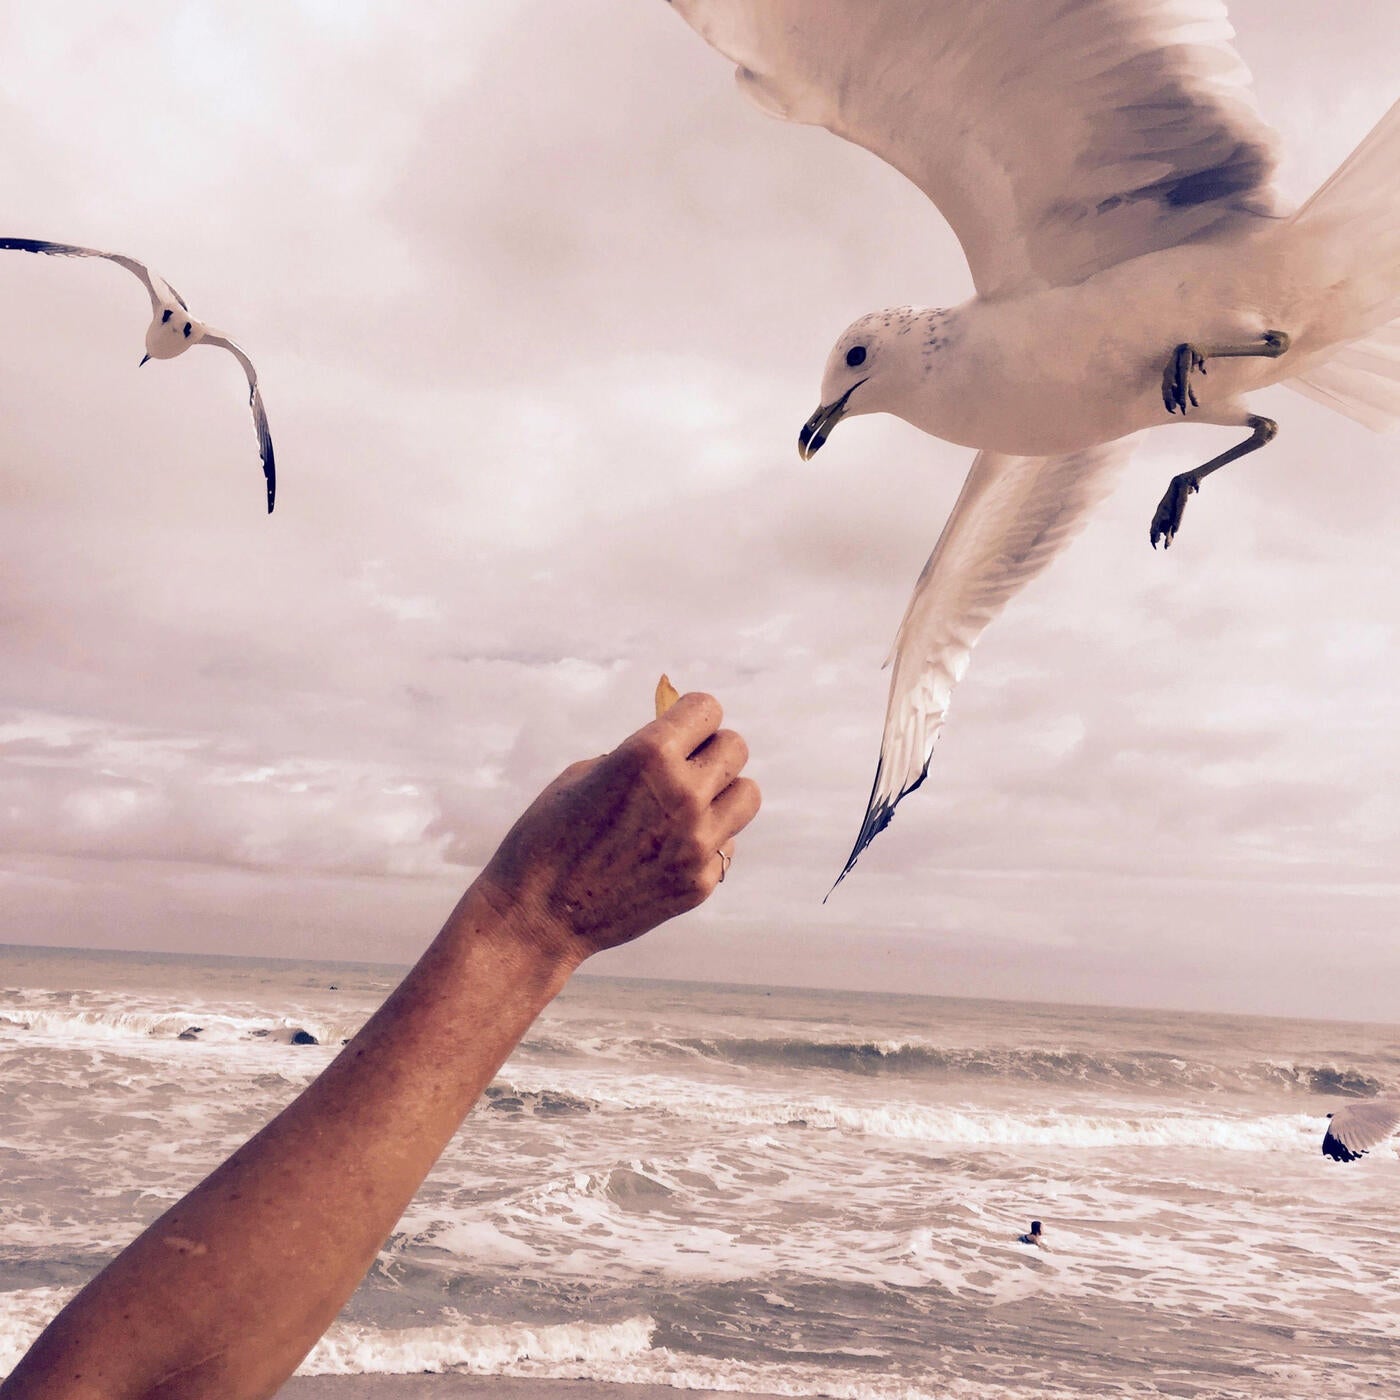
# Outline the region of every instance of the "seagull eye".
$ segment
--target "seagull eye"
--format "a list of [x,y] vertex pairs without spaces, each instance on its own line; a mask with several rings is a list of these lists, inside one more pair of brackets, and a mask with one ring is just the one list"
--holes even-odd
[[846,364],[852,368],[860,366],[866,360],[866,347],[858,345],[848,351],[846,357]]

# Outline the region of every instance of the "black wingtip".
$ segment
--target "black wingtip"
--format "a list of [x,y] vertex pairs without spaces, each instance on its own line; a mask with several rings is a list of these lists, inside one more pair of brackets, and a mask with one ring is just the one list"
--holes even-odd
[[1366,1150],[1352,1151],[1329,1131],[1324,1137],[1321,1150],[1324,1156],[1336,1161],[1349,1162],[1358,1160],[1366,1154]]
[[883,771],[883,759],[878,765],[864,819],[859,834],[842,870],[822,901],[824,905],[835,890],[854,867],[861,854],[890,823],[899,802],[922,785],[928,773],[932,756],[930,752],[918,777],[892,798],[877,798]]
[[276,477],[275,460],[270,442],[263,458],[263,466],[266,483],[267,514],[273,513],[276,493]]

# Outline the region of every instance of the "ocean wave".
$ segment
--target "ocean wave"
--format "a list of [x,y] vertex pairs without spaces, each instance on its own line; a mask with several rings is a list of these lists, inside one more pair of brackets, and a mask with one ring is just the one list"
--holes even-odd
[[[1307,1114],[1273,1115],[1209,1112],[1195,1107],[1182,1111],[1153,1107],[1134,1112],[1007,1111],[895,1101],[849,1102],[826,1096],[802,1098],[717,1085],[688,1084],[680,1080],[641,1078],[633,1080],[590,1083],[587,1093],[596,1111],[648,1112],[686,1120],[763,1129],[802,1129],[867,1135],[937,1146],[1028,1146],[1107,1149],[1112,1148],[1172,1147],[1249,1152],[1297,1151],[1320,1132],[1321,1119]],[[515,1086],[514,1094],[543,1091]]]
[[1231,1066],[1150,1050],[1097,1053],[1060,1047],[1002,1047],[946,1046],[914,1038],[702,1037],[563,1037],[545,1034],[530,1037],[527,1046],[537,1053],[638,1062],[644,1060],[698,1060],[738,1068],[816,1070],[863,1076],[909,1077],[930,1080],[988,1080],[1149,1090],[1160,1089],[1218,1092],[1284,1091],[1368,1098],[1388,1091],[1387,1083],[1359,1068],[1333,1064],[1299,1064],[1266,1060]]
[[[1145,1092],[1254,1093],[1367,1098],[1393,1091],[1393,1082],[1355,1064],[1262,1059],[1229,1065],[1153,1050],[1089,1051],[1059,1046],[945,1046],[914,1037],[752,1036],[605,1035],[568,1037],[536,1027],[524,1041],[522,1059],[556,1058],[565,1062],[700,1062],[731,1069],[788,1072],[800,1078],[804,1071],[938,1083],[989,1082]],[[113,1045],[173,1040],[220,1046],[247,1043],[340,1046],[359,1030],[363,1018],[313,1012],[273,1015],[248,1007],[83,1005],[71,994],[29,989],[0,997],[0,1041],[22,1042],[26,1037]],[[505,1112],[563,1113],[587,1111],[591,1105],[566,1098],[514,1103],[503,1095],[489,1105]]]
[[566,1091],[546,1088],[534,1089],[518,1089],[507,1083],[497,1082],[488,1086],[483,1097],[482,1106],[506,1114],[521,1114],[550,1117],[590,1113],[597,1106],[594,1101]]
[[[605,1324],[579,1322],[539,1326],[472,1324],[451,1313],[436,1325],[394,1329],[346,1321],[335,1321],[298,1369],[298,1375],[408,1374],[457,1370],[481,1374],[508,1374],[526,1368],[573,1366],[575,1374],[604,1375],[650,1349],[655,1323],[648,1315]],[[0,1378],[9,1374],[58,1310],[78,1291],[74,1288],[47,1287],[0,1292]]]
[[[569,1323],[539,1326],[474,1324],[457,1318],[432,1326],[396,1330],[346,1322],[334,1324],[296,1373],[305,1376],[378,1374],[451,1373],[559,1380],[586,1380],[608,1384],[800,1397],[820,1394],[835,1400],[983,1400],[994,1393],[1002,1400],[1029,1400],[1033,1397],[1064,1396],[1063,1389],[1047,1390],[1024,1378],[992,1388],[978,1382],[931,1376],[917,1381],[868,1370],[833,1369],[814,1362],[746,1361],[652,1347],[655,1322],[647,1315],[609,1324]],[[842,1352],[837,1359],[847,1362],[875,1356],[874,1352]]]
[[15,1037],[29,1035],[63,1041],[102,1042],[108,1045],[146,1043],[152,1040],[172,1040],[224,1045],[237,1042],[303,1045],[338,1045],[355,1033],[359,1026],[306,1017],[285,1017],[241,1015],[191,1008],[176,1010],[124,1010],[113,1008],[54,1008],[39,1006],[8,1006],[0,1014],[0,1034]]
[[432,1326],[392,1329],[349,1322],[336,1322],[302,1363],[298,1375],[407,1374],[456,1370],[491,1375],[518,1373],[523,1367],[573,1366],[582,1374],[606,1376],[613,1367],[650,1349],[655,1323],[648,1315],[605,1324],[579,1322],[537,1326],[473,1324],[454,1317]]
[[865,1107],[814,1104],[801,1108],[795,1121],[809,1127],[852,1131],[934,1145],[977,1146],[981,1145],[1056,1147],[1087,1149],[1175,1147],[1247,1152],[1296,1151],[1316,1133],[1317,1123],[1303,1115],[1254,1118],[1224,1118],[1199,1114],[1149,1113],[1119,1117],[1053,1113],[1019,1114],[969,1111],[894,1104]]
[[1376,1077],[1358,1070],[1331,1065],[1297,1065],[1286,1062],[1267,1061],[1251,1068],[1265,1081],[1286,1089],[1294,1089],[1313,1094],[1343,1097],[1374,1097],[1387,1091],[1387,1085]]
[[[1061,1390],[1046,1391],[1025,1380],[993,1388],[955,1378],[915,1381],[868,1371],[834,1371],[817,1364],[797,1362],[752,1362],[672,1351],[651,1345],[656,1326],[651,1316],[637,1316],[610,1323],[571,1322],[545,1325],[472,1323],[450,1313],[439,1324],[398,1329],[348,1321],[335,1321],[298,1368],[299,1376],[404,1375],[447,1372],[665,1386],[675,1389],[800,1396],[819,1394],[838,1400],[939,1400],[996,1395],[1005,1400],[1064,1394]],[[78,1290],[70,1288],[39,1288],[0,1293],[0,1379],[8,1375],[59,1308]]]

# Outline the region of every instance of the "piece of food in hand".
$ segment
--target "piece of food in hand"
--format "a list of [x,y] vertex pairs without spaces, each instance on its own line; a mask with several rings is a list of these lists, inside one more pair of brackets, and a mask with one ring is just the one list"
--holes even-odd
[[678,700],[680,694],[670,681],[668,676],[663,673],[658,681],[655,692],[655,714],[658,719],[664,715]]

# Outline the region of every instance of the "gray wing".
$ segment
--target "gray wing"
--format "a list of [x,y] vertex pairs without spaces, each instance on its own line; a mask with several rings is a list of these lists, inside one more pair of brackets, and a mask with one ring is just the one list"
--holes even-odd
[[39,240],[16,238],[0,238],[0,250],[6,249],[60,256],[103,258],[125,268],[138,277],[146,288],[151,299],[153,314],[172,301],[188,311],[185,301],[171,285],[141,262],[128,256],[84,247]]
[[266,414],[258,385],[256,370],[246,353],[238,344],[221,332],[207,329],[200,344],[212,345],[227,349],[236,357],[243,368],[249,385],[250,401],[266,484],[267,510],[269,514],[273,512],[276,490],[275,456]]
[[739,86],[767,113],[823,127],[875,153],[913,181],[939,207],[961,241],[980,294],[1071,283],[1128,258],[1229,229],[1273,210],[1274,135],[1258,114],[1222,0],[777,0],[671,0],[674,10],[738,66]]
[[1041,572],[1082,528],[1091,509],[1112,490],[1117,471],[1130,455],[1133,439],[1122,440],[1056,458],[1022,457],[983,451],[975,459],[956,504],[918,580],[892,650],[893,667],[879,764],[861,830],[836,885],[850,872],[864,848],[889,824],[898,801],[922,784],[954,690],[966,670],[972,649],[984,629],[1024,585]]
[[1333,1113],[1322,1143],[1322,1154],[1339,1161],[1353,1161],[1364,1155],[1366,1151],[1384,1141],[1400,1127],[1400,1099],[1376,1099],[1351,1104]]

